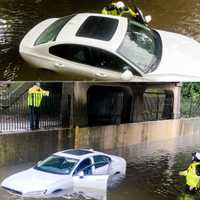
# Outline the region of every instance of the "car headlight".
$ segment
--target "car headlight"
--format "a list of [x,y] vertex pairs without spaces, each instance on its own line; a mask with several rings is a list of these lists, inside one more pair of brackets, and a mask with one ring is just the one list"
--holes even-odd
[[47,192],[47,190],[40,190],[42,191],[38,191],[28,192],[23,195],[25,196],[36,196],[45,195]]

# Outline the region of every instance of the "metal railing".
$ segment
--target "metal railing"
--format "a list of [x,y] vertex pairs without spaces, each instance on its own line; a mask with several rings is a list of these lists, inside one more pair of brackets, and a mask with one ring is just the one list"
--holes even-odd
[[181,112],[181,117],[184,118],[199,117],[200,115],[200,99],[195,99],[195,100],[192,98],[182,98],[181,103],[181,109],[180,114]]
[[[27,130],[30,129],[30,111],[28,105],[28,97],[27,92],[20,96],[10,95],[1,95],[0,98],[0,132],[9,131]],[[39,123],[39,127],[42,128],[62,127],[61,112],[61,99],[60,95],[55,94],[51,94],[47,97],[43,96],[42,101],[40,106]]]

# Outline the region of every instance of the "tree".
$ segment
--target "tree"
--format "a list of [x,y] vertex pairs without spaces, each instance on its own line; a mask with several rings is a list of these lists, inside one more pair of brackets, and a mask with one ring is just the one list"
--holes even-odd
[[184,83],[182,89],[182,98],[186,99],[191,98],[193,98],[191,99],[195,101],[199,99],[200,99],[200,83],[196,83],[188,82],[189,83]]

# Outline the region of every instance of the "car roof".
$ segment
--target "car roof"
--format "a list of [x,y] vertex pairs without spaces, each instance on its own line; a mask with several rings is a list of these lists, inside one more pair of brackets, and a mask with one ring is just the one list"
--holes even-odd
[[[98,14],[94,13],[80,13],[71,18],[68,23],[66,23],[59,33],[56,39],[56,42],[61,43],[65,42],[68,43],[83,45],[87,46],[91,46],[104,49],[109,49],[112,51],[114,51],[119,48],[119,47],[122,42],[127,31],[128,22],[127,18],[115,16]],[[102,28],[98,30],[93,31],[92,34],[87,35],[87,30],[89,27],[91,33],[90,25],[91,25],[92,20],[99,19],[101,19],[99,18],[105,19],[103,23],[108,26],[106,30],[107,34],[104,39],[102,36]],[[97,24],[99,24],[100,20],[97,20]],[[101,35],[101,37],[100,38],[97,36]]]
[[80,160],[81,158],[81,160],[85,158],[90,157],[92,156],[101,154],[102,155],[107,155],[101,152],[96,151],[92,149],[69,149],[67,150],[61,151],[54,154],[55,155],[63,156],[63,157],[76,159]]

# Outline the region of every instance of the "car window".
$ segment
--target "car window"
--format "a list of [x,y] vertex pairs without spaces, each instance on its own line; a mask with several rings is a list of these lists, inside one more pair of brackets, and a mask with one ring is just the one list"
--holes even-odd
[[91,167],[92,164],[91,159],[87,158],[88,159],[83,160],[77,167],[74,173],[75,176],[78,172],[79,172],[83,170],[84,174],[87,175],[91,175],[92,173],[92,165]]
[[34,45],[38,45],[46,43],[50,41],[55,41],[59,33],[62,29],[74,16],[75,15],[69,15],[71,16],[66,16],[57,20],[45,29],[39,36],[35,42]]
[[61,45],[56,45],[49,48],[49,53],[51,54],[59,57],[65,59],[80,63],[85,64],[91,65],[91,62],[89,48],[84,46],[79,45],[67,44],[63,44]]
[[94,158],[95,168],[103,167],[104,166],[111,162],[111,158],[103,155],[99,155],[92,157]]
[[104,69],[120,72],[124,72],[127,67],[131,70],[134,75],[138,75],[138,73],[130,66],[124,61],[122,59],[111,53],[103,50],[101,49],[96,48],[92,48],[93,65]]

